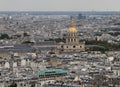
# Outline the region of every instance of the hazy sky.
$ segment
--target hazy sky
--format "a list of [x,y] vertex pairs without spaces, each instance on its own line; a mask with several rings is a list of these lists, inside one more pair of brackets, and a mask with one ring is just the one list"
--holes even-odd
[[110,11],[120,11],[120,0],[0,0],[0,11],[32,11],[30,10],[35,11],[107,11],[105,10]]

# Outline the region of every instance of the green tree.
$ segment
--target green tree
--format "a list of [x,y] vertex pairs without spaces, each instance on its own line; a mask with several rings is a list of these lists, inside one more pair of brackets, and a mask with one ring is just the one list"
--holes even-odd
[[0,37],[0,39],[10,39],[9,35],[7,34],[2,34]]
[[49,54],[55,54],[55,52],[51,51],[50,50]]
[[29,36],[31,35],[27,35],[29,34],[25,32],[23,34],[24,37]]
[[113,50],[120,50],[120,44],[113,44],[109,43],[106,41],[98,41],[94,40],[88,41],[89,40],[85,41],[86,43],[86,45],[93,45],[102,46],[106,48],[104,49],[103,49],[96,47],[98,48],[95,47],[90,50],[96,51],[94,50],[100,51],[104,51],[102,52],[107,51],[111,50],[109,51]]
[[29,41],[26,41],[22,42],[22,44],[33,44],[33,42]]
[[10,86],[11,87],[17,87],[17,84],[13,82]]
[[56,41],[57,43],[61,42],[65,42],[65,38],[55,38],[57,39],[53,39],[45,40],[46,41]]

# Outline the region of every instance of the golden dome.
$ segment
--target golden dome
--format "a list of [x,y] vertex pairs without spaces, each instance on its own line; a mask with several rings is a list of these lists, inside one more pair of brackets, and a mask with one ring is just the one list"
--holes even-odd
[[77,33],[77,31],[74,20],[73,19],[70,23],[70,26],[68,30],[69,33]]

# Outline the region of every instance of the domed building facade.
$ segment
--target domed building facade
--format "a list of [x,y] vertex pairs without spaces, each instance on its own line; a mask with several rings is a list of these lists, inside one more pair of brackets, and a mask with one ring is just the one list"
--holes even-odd
[[74,20],[71,20],[70,25],[67,31],[67,33],[65,37],[66,42],[64,44],[60,44],[58,45],[58,49],[63,52],[80,52],[85,50],[85,44],[82,40],[81,42],[78,35],[78,31],[75,25],[75,24]]

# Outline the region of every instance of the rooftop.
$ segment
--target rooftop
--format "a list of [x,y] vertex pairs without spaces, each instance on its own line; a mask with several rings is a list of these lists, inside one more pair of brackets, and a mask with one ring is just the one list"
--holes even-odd
[[44,75],[53,74],[61,74],[68,73],[68,70],[58,69],[54,69],[50,70],[41,70],[37,73],[40,75]]

